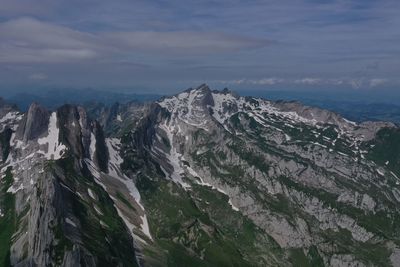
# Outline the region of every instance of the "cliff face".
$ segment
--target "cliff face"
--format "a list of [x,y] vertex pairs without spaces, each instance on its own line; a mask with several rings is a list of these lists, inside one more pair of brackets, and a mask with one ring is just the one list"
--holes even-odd
[[400,255],[400,220],[398,204],[400,200],[400,162],[399,129],[392,124],[377,122],[356,124],[328,111],[305,106],[295,102],[273,102],[261,99],[240,97],[229,91],[212,91],[205,85],[147,105],[132,103],[122,105],[90,107],[88,114],[85,108],[67,105],[51,112],[34,103],[24,115],[5,103],[0,111],[1,118],[0,149],[2,156],[0,194],[0,226],[4,234],[0,246],[0,262],[17,266],[291,266],[398,266]]
[[[103,135],[96,134],[98,124],[88,121],[84,109],[72,106],[64,106],[52,113],[33,103],[27,113],[18,117],[19,122],[11,122],[19,125],[9,139],[11,149],[6,161],[4,162],[2,172],[12,177],[12,182],[6,190],[2,198],[12,196],[14,205],[10,208],[13,214],[13,230],[9,245],[9,260],[12,266],[103,266],[137,266],[137,262],[132,239],[117,211],[112,200],[105,190],[97,183],[88,169],[86,160],[90,160],[90,153],[95,153],[97,147],[90,147],[93,138],[104,138],[98,142],[106,143]],[[102,164],[107,164],[108,158],[104,157]]]

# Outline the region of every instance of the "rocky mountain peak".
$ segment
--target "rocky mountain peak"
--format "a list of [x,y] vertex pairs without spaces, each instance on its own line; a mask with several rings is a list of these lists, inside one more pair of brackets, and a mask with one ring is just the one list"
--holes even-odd
[[232,90],[228,88],[225,88],[221,91],[215,90],[212,92],[216,93],[220,93],[226,95],[231,95],[237,99],[240,97],[239,94]]
[[211,92],[211,90],[209,86],[206,84],[204,83],[199,86],[195,88],[190,88],[187,90],[185,91],[193,91],[191,90],[206,92]]
[[16,105],[14,105],[7,103],[4,99],[0,98],[0,132],[8,128],[8,129],[12,128],[14,130],[18,127],[18,123],[22,118],[23,115],[20,113]]
[[202,85],[192,90],[192,88],[171,97],[165,98],[156,103],[171,113],[173,119],[177,118],[190,124],[196,126],[202,125],[206,122],[206,118],[210,116],[209,111],[209,106],[214,106],[214,101],[213,96],[211,91],[207,85]]
[[25,142],[35,139],[40,136],[46,132],[49,121],[50,114],[48,110],[37,103],[32,103],[29,108],[27,112],[23,118],[21,123],[17,131],[17,136]]

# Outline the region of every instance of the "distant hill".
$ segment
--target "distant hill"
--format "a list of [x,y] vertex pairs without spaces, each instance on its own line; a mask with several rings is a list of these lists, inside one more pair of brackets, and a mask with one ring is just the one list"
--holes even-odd
[[50,109],[54,109],[64,104],[84,104],[94,102],[102,103],[108,105],[118,102],[121,103],[132,101],[144,102],[157,100],[161,96],[150,94],[134,94],[103,91],[92,89],[59,89],[55,90],[47,90],[42,92],[28,93],[24,92],[18,93],[6,99],[10,103],[14,103],[23,111],[27,110],[32,102],[36,102]]

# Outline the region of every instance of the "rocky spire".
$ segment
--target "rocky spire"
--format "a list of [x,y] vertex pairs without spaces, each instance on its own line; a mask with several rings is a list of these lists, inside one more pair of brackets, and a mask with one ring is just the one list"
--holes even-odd
[[32,140],[37,138],[47,131],[47,127],[49,122],[49,118],[50,114],[45,108],[34,102],[29,108],[23,119],[20,124],[17,131],[17,136],[25,142]]

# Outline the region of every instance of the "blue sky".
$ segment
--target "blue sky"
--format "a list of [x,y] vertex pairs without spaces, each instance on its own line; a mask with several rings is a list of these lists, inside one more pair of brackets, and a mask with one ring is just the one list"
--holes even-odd
[[229,87],[239,90],[261,89],[266,90],[286,89],[295,90],[365,90],[398,89],[400,84],[400,0],[281,0],[277,1],[225,0],[216,1],[172,0],[147,0],[143,1],[123,0],[0,0],[0,90],[12,89],[39,90],[43,88],[91,88],[152,93],[165,93],[174,92],[206,82],[217,88]]

